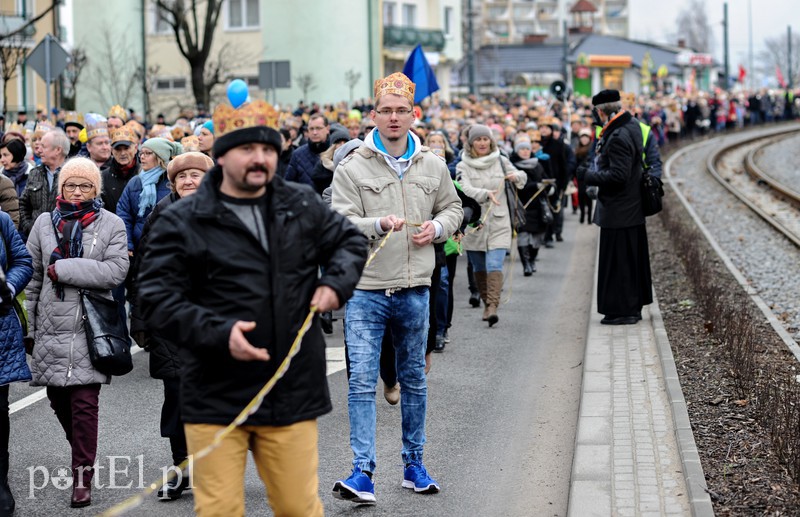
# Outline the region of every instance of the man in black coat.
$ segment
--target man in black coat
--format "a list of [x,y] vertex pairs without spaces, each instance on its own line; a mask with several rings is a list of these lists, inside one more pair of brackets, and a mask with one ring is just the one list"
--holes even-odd
[[[352,294],[367,258],[367,238],[345,218],[329,209],[310,187],[287,182],[275,174],[281,145],[279,132],[262,125],[234,126],[242,121],[272,121],[275,112],[267,103],[257,100],[237,110],[219,107],[213,121],[219,132],[213,147],[218,165],[209,170],[197,193],[176,203],[162,214],[153,227],[139,278],[139,293],[144,318],[153,330],[179,345],[184,368],[181,383],[182,412],[190,455],[211,444],[216,433],[230,423],[268,381],[286,357],[311,307],[322,313],[340,307]],[[266,488],[275,514],[321,516],[324,510],[318,495],[317,418],[331,410],[326,374],[325,343],[316,317],[287,371],[257,409],[212,452],[194,464],[195,509],[199,512],[244,514],[243,479],[228,473],[243,472],[249,445]]]
[[642,134],[638,121],[628,112],[622,109],[619,92],[615,90],[604,90],[593,97],[592,101],[604,126],[595,149],[597,156],[596,167],[591,168],[586,174],[585,179],[587,185],[599,187],[598,204],[593,221],[601,227],[598,272],[598,311],[606,316],[600,322],[604,324],[634,324],[641,319],[642,306],[652,303],[650,263],[644,213],[641,198],[642,159],[643,147]]
[[563,240],[561,233],[563,225],[564,193],[571,176],[568,152],[569,147],[565,144],[561,138],[554,136],[554,127],[560,130],[560,124],[556,118],[548,118],[539,128],[541,135],[543,152],[549,155],[549,166],[551,177],[557,181],[555,191],[548,197],[554,216],[554,222],[548,226],[545,238],[545,246],[552,249],[554,236],[559,241]]

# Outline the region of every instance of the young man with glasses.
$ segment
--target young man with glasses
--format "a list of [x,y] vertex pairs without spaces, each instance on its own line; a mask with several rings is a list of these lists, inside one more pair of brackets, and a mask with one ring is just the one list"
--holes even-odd
[[365,269],[354,294],[346,308],[345,330],[350,368],[348,403],[350,423],[350,441],[354,456],[352,473],[348,478],[335,482],[333,496],[363,505],[376,502],[373,478],[376,466],[376,388],[382,339],[385,332],[391,332],[396,353],[397,375],[401,390],[403,486],[419,493],[437,493],[440,485],[428,475],[423,463],[427,393],[425,358],[429,320],[429,288],[435,263],[432,242],[444,242],[459,227],[463,215],[460,201],[445,164],[409,131],[414,121],[413,108],[415,85],[404,74],[396,73],[375,82],[374,93],[376,104],[370,115],[377,129],[367,134],[364,145],[339,163],[333,181],[332,207],[357,226],[367,237],[373,250],[386,238],[382,249]]
[[310,116],[307,128],[307,134],[308,142],[294,151],[287,168],[285,179],[292,182],[305,183],[313,187],[312,174],[320,160],[320,154],[330,147],[329,136],[329,123],[326,117],[320,113],[315,113]]

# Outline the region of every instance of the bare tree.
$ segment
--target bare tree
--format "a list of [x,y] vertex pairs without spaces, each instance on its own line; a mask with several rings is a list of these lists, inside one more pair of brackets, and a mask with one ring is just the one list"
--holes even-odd
[[79,80],[88,63],[88,59],[85,51],[82,47],[75,46],[70,53],[70,61],[63,75],[62,90],[62,107],[67,110],[74,110],[76,103],[76,91]]
[[677,30],[675,34],[676,39],[680,39],[684,40],[689,48],[701,53],[711,53],[713,49],[713,33],[706,10],[706,0],[690,0],[689,5],[679,12],[676,20]]
[[301,74],[295,77],[297,84],[303,93],[303,99],[308,101],[308,93],[313,90],[317,88],[316,81],[312,73],[308,73],[304,74]]
[[353,103],[354,93],[354,89],[361,77],[361,72],[357,72],[353,69],[349,69],[345,74],[345,81],[348,86],[349,90],[349,100],[351,104]]
[[9,38],[5,38],[0,41],[0,75],[3,81],[2,93],[3,109],[3,116],[7,114],[8,105],[7,94],[7,87],[10,81],[18,75],[19,67],[23,62],[29,50],[29,46],[25,41],[26,38],[21,35],[17,35]]
[[[145,97],[145,105],[148,107],[152,107],[151,96],[155,90],[157,79],[161,68],[160,65],[152,65],[147,67],[147,69],[144,75],[144,87],[143,89]],[[146,120],[151,120],[151,113],[149,112],[144,114]]]
[[197,105],[208,107],[211,97],[211,89],[225,79],[213,70],[209,72],[206,70],[212,49],[214,32],[220,17],[223,0],[154,0],[152,4],[156,7],[158,18],[170,26],[175,37],[178,49],[190,66],[192,91]]
[[779,67],[786,81],[796,86],[800,83],[800,35],[793,34],[792,39],[792,51],[791,68],[792,78],[789,77],[789,62],[788,35],[784,33],[782,36],[778,37],[765,39],[764,44],[765,49],[759,53],[757,61],[760,63],[759,71],[766,76],[776,76],[776,67]]
[[97,61],[90,64],[88,80],[93,84],[93,90],[99,101],[109,107],[115,104],[126,106],[130,104],[131,99],[135,92],[141,91],[143,82],[145,78],[141,65],[137,65],[137,60],[126,40],[120,40],[118,33],[113,35],[107,27],[100,31],[101,49],[97,56]]

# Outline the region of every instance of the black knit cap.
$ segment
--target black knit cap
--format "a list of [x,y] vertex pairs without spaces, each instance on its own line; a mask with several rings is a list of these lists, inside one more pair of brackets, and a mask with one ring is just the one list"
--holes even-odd
[[79,130],[83,130],[84,126],[78,122],[74,121],[69,121],[64,123],[64,127],[66,128],[72,126],[78,128]]
[[231,149],[245,144],[254,143],[261,143],[273,146],[280,155],[281,149],[281,137],[279,132],[272,128],[265,126],[255,126],[236,130],[215,138],[213,146],[213,153],[215,157],[222,156]]
[[618,90],[602,90],[592,98],[592,105],[597,106],[603,104],[615,102],[619,102],[621,99],[620,94]]

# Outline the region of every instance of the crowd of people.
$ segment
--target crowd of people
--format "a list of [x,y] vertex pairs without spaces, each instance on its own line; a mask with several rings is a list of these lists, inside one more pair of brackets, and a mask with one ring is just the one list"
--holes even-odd
[[[501,294],[516,255],[523,278],[535,276],[540,251],[563,242],[566,213],[601,227],[598,305],[604,324],[636,324],[651,298],[647,236],[638,191],[642,171],[661,177],[660,145],[705,133],[794,117],[798,111],[792,92],[645,96],[605,90],[591,99],[518,98],[427,100],[421,108],[414,105],[414,84],[400,73],[375,82],[374,97],[349,106],[312,104],[282,109],[257,100],[241,106],[220,105],[211,117],[180,116],[172,125],[146,123],[118,105],[106,114],[59,112],[7,125],[0,141],[0,227],[2,231],[0,299],[1,361],[0,516],[13,513],[15,503],[8,483],[9,453],[8,383],[22,381],[43,387],[72,452],[73,507],[89,506],[98,438],[99,391],[111,378],[93,365],[81,316],[81,293],[91,290],[115,301],[120,322],[130,322],[129,339],[149,352],[150,374],[163,382],[164,398],[159,433],[169,441],[174,466],[208,446],[277,370],[310,308],[318,313],[289,371],[256,411],[194,470],[195,505],[200,516],[222,509],[242,514],[244,458],[250,448],[277,514],[322,515],[317,483],[317,417],[330,411],[323,333],[332,333],[333,312],[343,306],[353,471],[333,485],[334,498],[374,505],[376,390],[379,376],[387,402],[402,405],[402,486],[427,495],[441,490],[423,464],[428,375],[434,354],[446,351],[454,308],[482,306],[487,328],[500,323]],[[162,485],[157,497],[173,501],[191,486],[188,476],[179,476]],[[470,295],[452,289],[460,258],[465,257]]]

